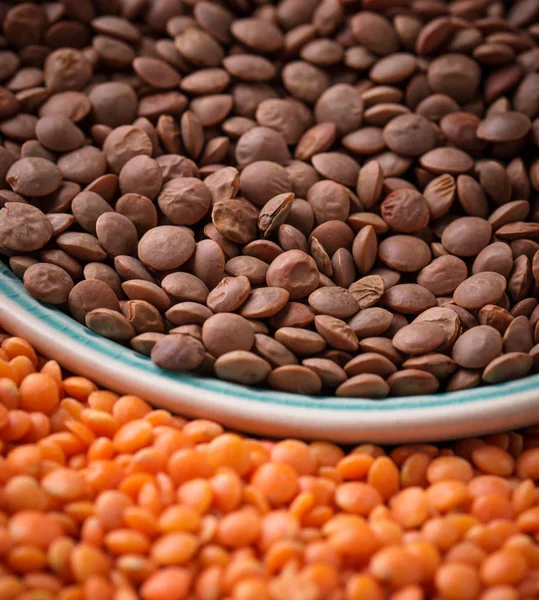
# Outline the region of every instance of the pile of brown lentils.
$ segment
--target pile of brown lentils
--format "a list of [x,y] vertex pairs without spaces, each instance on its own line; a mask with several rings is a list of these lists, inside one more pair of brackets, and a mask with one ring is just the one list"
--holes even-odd
[[225,431],[216,423],[199,419],[190,421],[150,407],[143,399],[102,390],[86,378],[65,375],[57,363],[39,356],[24,339],[0,335],[0,599],[13,600],[536,600],[539,596],[539,428],[463,440],[447,446],[424,444],[385,448],[366,443],[345,451],[332,443],[253,439]]
[[0,250],[33,297],[65,309],[92,330],[152,357],[157,366],[290,392],[373,398],[458,390],[522,377],[538,367],[539,343],[539,158],[539,0],[362,0],[222,0],[62,0],[58,2],[0,2],[0,204]]

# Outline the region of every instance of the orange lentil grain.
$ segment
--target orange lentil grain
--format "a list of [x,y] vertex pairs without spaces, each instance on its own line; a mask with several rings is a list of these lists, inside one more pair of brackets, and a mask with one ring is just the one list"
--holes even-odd
[[318,469],[318,475],[322,478],[326,479],[335,483],[338,484],[342,483],[343,480],[337,469],[335,467],[323,466]]
[[0,575],[0,598],[7,600],[11,600],[16,598],[20,596],[23,592],[25,588],[23,583],[20,578],[13,575],[9,575]]
[[261,521],[259,516],[254,510],[246,509],[242,509],[237,511],[231,512],[224,516],[218,524],[217,535],[217,540],[224,546],[230,548],[236,548],[248,546],[256,541],[260,533],[261,525]]
[[353,454],[355,455],[350,455],[343,458],[337,463],[336,467],[343,480],[356,480],[364,478],[368,473],[371,466],[375,459],[371,455],[365,454]]
[[289,464],[299,475],[307,475],[312,474],[316,471],[317,465],[317,461],[309,446],[303,442],[296,440],[285,440],[276,443],[271,452],[270,459],[275,462],[281,462]]
[[201,520],[199,513],[191,507],[180,504],[176,504],[168,507],[160,514],[157,524],[159,531],[166,533],[181,531],[195,532],[200,528]]
[[219,598],[223,592],[222,588],[223,568],[221,565],[211,565],[201,569],[194,583],[194,597],[198,600],[210,600],[214,598]]
[[42,456],[41,448],[34,444],[26,444],[24,445],[14,447],[7,455],[7,464],[12,471],[17,474],[24,474],[36,477],[40,476]]
[[45,590],[54,593],[58,593],[62,588],[62,581],[57,577],[44,573],[30,573],[24,577],[24,584],[29,588]]
[[252,578],[245,578],[235,586],[233,592],[235,600],[270,600],[267,582],[261,578],[254,577]]
[[487,494],[474,499],[470,509],[471,514],[476,517],[481,521],[485,523],[498,519],[512,519],[514,514],[513,506],[510,500],[499,495]]
[[320,527],[330,520],[334,514],[333,508],[329,506],[315,506],[309,511],[305,514],[302,520],[303,524],[307,527]]
[[344,483],[337,487],[335,494],[335,501],[338,507],[347,512],[364,516],[368,516],[375,507],[383,503],[383,498],[379,491],[372,485],[360,482],[350,482]]
[[86,448],[85,445],[79,437],[68,431],[63,431],[51,434],[48,438],[51,441],[56,442],[67,456],[75,455],[84,452]]
[[254,486],[260,490],[272,505],[279,505],[291,501],[297,494],[299,490],[298,476],[295,470],[289,465],[285,463],[279,463],[272,462],[266,463],[259,467],[253,475],[251,481]]
[[113,392],[105,390],[97,390],[90,393],[87,399],[88,406],[92,409],[109,413],[112,413],[113,407],[118,400],[119,399],[119,395]]
[[163,535],[153,542],[150,555],[152,560],[158,565],[178,565],[183,564],[190,560],[198,548],[198,541],[196,536],[190,533],[184,532],[174,532]]
[[381,585],[372,577],[366,574],[360,574],[358,575],[353,575],[349,580],[346,586],[345,595],[346,600],[384,600],[385,594]]
[[528,533],[535,534],[539,533],[539,507],[535,506],[527,510],[520,514],[517,518],[516,523],[520,531],[524,533]]
[[[15,372],[17,381],[22,385],[25,379],[31,374],[36,374],[36,369],[34,365],[31,360],[27,357],[21,355],[14,358],[9,361],[10,365]],[[49,375],[44,375],[47,377]]]
[[533,480],[539,480],[539,448],[532,448],[534,449],[525,450],[518,458],[516,462],[516,474],[521,479],[529,478]]
[[299,519],[301,520],[305,514],[309,512],[314,505],[315,501],[314,494],[311,492],[302,492],[292,501],[289,508],[291,513]]
[[325,505],[332,502],[334,493],[336,488],[336,484],[330,480],[319,477],[307,476],[303,476],[298,479],[300,490],[303,491],[307,491],[312,492],[315,498],[315,505]]
[[424,600],[425,596],[424,590],[420,586],[416,585],[409,585],[401,588],[395,592],[391,596],[391,600]]
[[36,545],[32,544],[20,544],[11,548],[6,555],[6,563],[9,568],[16,573],[20,574],[24,573],[37,571],[44,568],[47,562],[46,554],[44,550]]
[[46,495],[39,486],[39,482],[34,477],[23,475],[14,475],[5,485],[2,492],[3,506],[14,514],[18,511],[31,510],[44,511],[48,504],[48,499]]
[[92,409],[84,409],[81,414],[81,422],[85,425],[98,437],[105,436],[103,437],[112,438],[118,429],[118,424],[114,418],[108,413],[104,411]]
[[83,588],[84,600],[112,600],[114,597],[115,589],[111,582],[102,576],[96,575],[89,578],[84,584]]
[[22,442],[27,443],[35,443],[45,438],[50,432],[51,427],[49,418],[41,412],[29,412],[30,424],[28,430],[21,439]]
[[8,523],[8,531],[13,541],[18,544],[33,544],[46,549],[54,540],[62,535],[62,529],[52,518],[45,513],[37,511],[20,511],[11,517]]
[[202,443],[209,442],[223,433],[223,427],[215,422],[203,419],[196,419],[189,422],[183,427],[183,433],[191,439],[193,443]]
[[63,390],[62,370],[59,364],[54,360],[49,360],[41,367],[40,372],[41,374],[45,374],[51,377],[56,383],[59,389]]
[[503,549],[490,554],[483,562],[480,569],[480,578],[485,585],[500,585],[515,584],[521,581],[525,575],[528,567],[525,557],[515,549]]
[[144,534],[130,529],[116,529],[106,534],[103,541],[105,546],[111,553],[120,555],[125,554],[143,554],[147,552],[150,547],[150,542]]
[[377,490],[385,501],[387,500],[399,490],[400,486],[400,475],[398,469],[388,456],[381,456],[375,459],[368,472],[367,482]]
[[417,486],[423,487],[427,487],[428,484],[426,475],[427,469],[432,459],[429,455],[417,452],[408,456],[403,463],[400,470],[400,484],[402,488]]
[[473,450],[472,455],[472,460],[475,466],[485,473],[505,477],[510,476],[513,472],[515,466],[515,462],[512,456],[503,449],[496,446],[486,444]]
[[125,509],[133,504],[132,499],[125,494],[116,490],[105,490],[96,497],[94,504],[94,512],[103,528],[107,530],[119,528],[122,526]]
[[437,457],[429,464],[426,474],[428,482],[432,484],[444,480],[452,479],[467,483],[472,480],[474,474],[472,466],[464,459],[457,456]]
[[242,480],[235,471],[229,469],[215,474],[210,481],[213,494],[213,503],[216,508],[224,512],[228,512],[238,507],[241,502],[244,484]]
[[[327,530],[335,529],[329,534],[328,541],[332,547],[345,557],[355,560],[364,561],[368,560],[379,548],[381,544],[375,534],[365,522],[357,516],[353,516],[353,520],[346,521],[346,526],[341,526],[336,529],[332,528]],[[333,519],[325,523],[325,527],[331,524]],[[361,544],[356,543],[358,539],[361,539]]]
[[178,490],[177,496],[179,502],[194,509],[200,514],[205,514],[211,507],[213,500],[213,490],[210,482],[203,478],[197,478],[184,483]]
[[141,582],[147,579],[150,575],[156,571],[158,567],[151,559],[138,555],[122,555],[116,560],[115,564],[118,569],[131,580],[137,582]]
[[475,600],[479,593],[481,586],[478,573],[476,569],[470,565],[455,563],[441,565],[436,574],[435,581],[438,592],[447,600]]
[[167,463],[167,471],[173,482],[177,485],[198,477],[205,477],[209,476],[211,472],[205,454],[197,449],[189,448],[185,448],[173,453],[170,457]]
[[404,535],[403,527],[394,520],[381,518],[373,519],[369,519],[369,527],[383,546],[394,544],[398,544],[402,542]]
[[345,455],[344,451],[338,446],[328,442],[324,442],[311,442],[310,447],[311,451],[316,460],[318,467],[327,466],[336,466],[337,464]]
[[304,555],[305,563],[307,564],[320,562],[331,565],[338,569],[340,568],[342,563],[341,558],[334,548],[325,541],[314,541],[305,546]]
[[498,549],[510,538],[518,533],[517,525],[513,521],[504,519],[495,520],[485,525],[478,525],[470,529],[466,534],[466,539],[473,541],[489,552],[492,552]]
[[468,501],[469,497],[468,487],[463,482],[456,480],[446,480],[437,482],[431,485],[426,491],[426,496],[429,506],[439,512],[448,512],[457,509]]
[[11,411],[17,408],[19,403],[19,391],[18,387],[12,378],[8,378],[2,371],[4,362],[0,359],[0,404]]
[[401,524],[406,529],[419,528],[428,517],[429,497],[421,487],[410,487],[394,495],[390,504],[392,517]]
[[143,600],[183,600],[187,598],[188,592],[191,582],[191,575],[187,569],[180,567],[168,567],[159,570],[148,578],[143,584],[140,590],[140,595]]
[[290,539],[282,539],[272,544],[265,552],[264,561],[264,565],[267,572],[274,574],[282,570],[286,565],[291,563],[296,564],[300,564],[303,553],[303,545],[298,541]]
[[447,517],[435,517],[425,522],[421,529],[421,533],[424,540],[427,541],[439,549],[440,551],[445,552],[459,541],[461,537],[461,533],[456,525],[450,521]]
[[20,382],[18,374],[13,367],[7,360],[2,360],[0,357],[0,378],[6,378],[12,381],[17,384]]
[[10,359],[12,359],[18,356],[27,356],[36,367],[38,363],[38,358],[36,353],[31,344],[22,338],[14,336],[8,338],[2,342],[2,350],[7,354]]
[[339,573],[333,566],[322,563],[312,563],[304,568],[301,573],[301,577],[308,581],[313,581],[318,590],[320,597],[327,598],[333,591],[337,589],[339,582]]
[[96,437],[93,431],[88,427],[84,424],[79,421],[70,420],[65,422],[65,427],[81,440],[85,445],[87,448],[95,441]]
[[421,575],[421,581],[426,582],[431,582],[442,560],[439,550],[434,545],[422,540],[415,541],[406,545],[406,550],[414,559],[420,567]]
[[515,514],[519,514],[532,507],[535,500],[535,487],[532,480],[527,479],[518,483],[514,490],[513,490],[511,499]]
[[258,544],[263,551],[267,550],[274,542],[284,539],[292,539],[296,538],[300,530],[300,524],[299,520],[296,516],[285,510],[275,510],[264,515],[261,520],[261,527],[260,536],[258,540]]
[[94,383],[83,377],[74,376],[68,378],[63,381],[63,385],[65,392],[67,395],[80,401],[86,401],[91,393],[98,389]]
[[151,412],[151,406],[143,400],[137,396],[131,395],[126,395],[116,399],[112,406],[112,414],[120,425],[124,425],[131,421],[142,419]]
[[162,504],[160,494],[155,481],[147,481],[140,489],[136,499],[138,506],[147,510],[157,516],[162,511]]
[[493,586],[488,589],[484,590],[479,597],[479,600],[519,600],[520,597],[518,591],[512,587],[503,585],[504,586]]
[[241,437],[235,434],[225,433],[209,441],[207,448],[207,460],[210,467],[214,472],[221,467],[228,467],[234,470],[241,476],[246,474],[249,469],[250,460],[249,459],[249,449]]
[[84,478],[79,472],[69,469],[63,468],[59,468],[46,475],[41,482],[43,490],[50,496],[56,500],[63,502],[73,501],[85,497],[88,493],[88,486]]
[[125,476],[125,472],[123,468],[110,460],[100,460],[91,461],[85,471],[85,478],[89,485],[96,491],[102,491],[106,489],[113,489],[118,486],[121,490],[121,483]]
[[445,561],[448,562],[470,564],[468,565],[479,567],[487,556],[487,552],[478,545],[470,541],[462,541],[451,548],[445,556]]
[[504,498],[509,498],[511,490],[511,486],[508,480],[498,476],[492,475],[481,475],[476,477],[468,483],[468,490],[470,497],[475,498],[485,495],[498,495]]
[[120,427],[113,437],[113,444],[116,451],[119,452],[131,453],[144,447],[150,444],[153,438],[153,434],[151,425],[146,420],[138,419],[129,422]]
[[124,524],[134,530],[150,537],[158,533],[158,527],[156,521],[156,514],[146,508],[144,508],[137,506],[130,506],[125,509],[123,517]]
[[90,544],[96,547],[100,547],[102,545],[105,534],[105,530],[96,517],[89,517],[83,524],[80,530],[80,539],[86,543]]
[[384,583],[392,587],[399,587],[420,582],[422,577],[421,567],[415,557],[408,552],[405,547],[397,546],[388,546],[378,551],[372,558],[369,564],[369,571],[379,582]]
[[31,420],[29,414],[22,410],[11,410],[8,415],[7,422],[0,431],[0,438],[5,442],[14,442],[20,439],[30,430],[31,424]]
[[94,516],[94,506],[92,502],[88,501],[76,501],[71,503],[64,505],[63,510],[65,513],[77,521],[82,522]]

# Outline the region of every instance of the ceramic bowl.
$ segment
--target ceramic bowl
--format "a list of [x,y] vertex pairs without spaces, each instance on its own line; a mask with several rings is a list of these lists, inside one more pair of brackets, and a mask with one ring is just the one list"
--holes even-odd
[[301,396],[247,387],[214,379],[163,371],[146,358],[123,346],[95,334],[62,312],[35,300],[26,291],[23,284],[0,262],[0,326],[9,332],[26,338],[43,354],[56,360],[72,372],[91,378],[99,384],[120,392],[140,395],[155,405],[185,416],[214,419],[233,429],[266,436],[324,439],[344,443],[372,442],[379,443],[403,443],[417,441],[431,441],[477,435],[520,427],[539,422],[539,374],[509,383],[458,392],[372,401],[367,399]]

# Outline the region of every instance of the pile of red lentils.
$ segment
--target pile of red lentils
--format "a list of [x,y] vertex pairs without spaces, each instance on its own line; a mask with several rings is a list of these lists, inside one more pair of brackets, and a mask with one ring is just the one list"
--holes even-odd
[[539,595],[539,428],[460,441],[446,447],[424,444],[385,449],[367,443],[348,450],[326,442],[272,441],[243,437],[207,420],[187,420],[153,408],[140,398],[99,389],[90,379],[64,374],[57,362],[38,356],[28,341],[0,333],[0,600],[389,600],[533,600]]

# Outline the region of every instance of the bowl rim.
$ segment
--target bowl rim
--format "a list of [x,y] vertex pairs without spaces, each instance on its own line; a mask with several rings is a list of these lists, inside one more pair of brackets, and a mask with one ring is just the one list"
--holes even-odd
[[284,433],[344,441],[363,439],[395,441],[448,439],[468,435],[472,432],[487,432],[522,426],[539,420],[539,375],[533,375],[510,382],[455,392],[375,400],[356,398],[321,397],[306,396],[250,387],[217,379],[164,371],[133,350],[98,335],[58,309],[35,300],[26,290],[23,283],[0,262],[0,324],[13,334],[24,336],[41,351],[60,361],[69,368],[106,385],[114,385],[122,392],[145,394],[153,403],[192,417],[212,417],[232,427],[238,426],[250,432],[271,435]]

